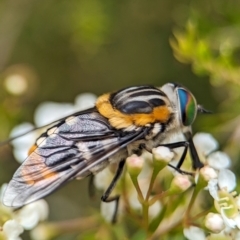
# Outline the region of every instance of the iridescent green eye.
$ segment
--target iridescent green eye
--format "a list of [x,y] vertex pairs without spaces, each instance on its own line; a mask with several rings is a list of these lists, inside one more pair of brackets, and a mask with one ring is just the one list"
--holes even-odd
[[197,106],[196,101],[193,95],[188,91],[182,88],[178,88],[177,91],[179,102],[179,107],[182,124],[185,126],[190,126],[194,122],[197,112]]

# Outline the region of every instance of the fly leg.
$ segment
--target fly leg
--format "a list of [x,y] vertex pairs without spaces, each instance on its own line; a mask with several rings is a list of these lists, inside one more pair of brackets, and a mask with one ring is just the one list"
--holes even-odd
[[[198,169],[204,166],[201,161],[200,161],[196,150],[192,140],[191,139],[188,141],[183,141],[174,143],[164,144],[158,145],[160,146],[169,147],[167,148],[173,149],[181,147],[185,148],[184,149],[180,159],[176,167],[170,164],[167,164],[171,167],[180,173],[183,174],[193,175],[194,174],[181,170],[181,167],[185,159],[187,153],[188,147],[190,150],[190,152],[192,160],[192,164],[194,169]],[[146,147],[143,143],[140,147],[146,150],[151,153],[152,153],[152,150]]]
[[119,204],[119,200],[120,196],[118,195],[110,197],[110,195],[115,186],[123,171],[124,166],[125,164],[125,160],[123,160],[119,162],[118,168],[116,172],[114,177],[109,186],[102,196],[101,199],[103,202],[110,202],[115,201],[116,203],[116,204],[112,219],[112,223],[116,223],[117,217],[118,208]]

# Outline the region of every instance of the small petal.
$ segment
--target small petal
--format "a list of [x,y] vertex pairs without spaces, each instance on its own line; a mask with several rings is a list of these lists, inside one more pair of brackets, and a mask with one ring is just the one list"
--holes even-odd
[[24,229],[29,230],[35,227],[39,222],[44,220],[47,218],[49,210],[48,211],[48,206],[45,200],[38,200],[38,201],[31,203],[25,206],[16,214],[16,218],[18,219],[20,223],[24,228]]
[[35,112],[34,119],[35,122],[37,126],[43,126],[47,124],[51,123],[63,117],[65,117],[71,114],[75,111],[73,104],[68,103],[64,103],[46,102],[42,102],[37,108]]
[[215,169],[219,169],[217,170],[228,168],[230,166],[231,162],[231,161],[228,155],[223,152],[219,151],[217,151],[212,153],[208,156],[207,160],[208,164]]
[[96,95],[95,95],[91,93],[82,93],[84,94],[79,94],[75,99],[75,103],[77,110],[83,110],[94,106],[95,102],[97,98]]
[[227,217],[224,211],[224,209],[221,209],[221,215],[223,219],[226,226],[230,228],[236,228],[236,224],[237,225],[235,221],[232,219]]
[[6,236],[8,240],[20,240],[21,238],[19,236],[24,230],[22,226],[15,220],[8,220],[8,221],[4,223],[3,227],[3,231]]
[[[18,149],[20,148],[13,148],[13,152],[14,158],[18,161],[16,162],[22,163],[23,163],[23,162],[28,156],[29,149],[32,148],[30,147],[34,145],[32,144],[27,147],[26,145],[22,148]],[[34,144],[34,141],[33,142]]]
[[211,179],[210,181],[209,179],[208,186],[209,187],[207,187],[211,196],[216,200],[219,200],[218,191],[218,180],[216,179]]
[[[28,152],[30,148],[34,143],[37,137],[35,132],[33,131],[18,138],[12,141],[12,144],[14,148],[13,151],[14,156],[17,161],[21,163],[25,160],[28,155]],[[26,122],[16,126],[11,130],[10,137],[14,137],[25,133],[34,128],[34,126],[30,123],[28,123]]]
[[[10,136],[11,138],[25,133],[30,130],[34,129],[34,125],[28,122],[24,122],[14,127],[11,131]],[[31,133],[24,135],[20,138],[18,138],[12,141],[12,145],[15,147],[18,147],[19,145],[19,148],[25,145],[31,145],[32,143],[35,139],[35,135],[34,133]]]
[[233,172],[227,169],[223,169],[219,171],[218,182],[218,186],[219,184],[220,189],[227,189],[228,193],[229,192],[233,191],[236,186],[236,177]]
[[193,139],[194,143],[198,150],[199,151],[206,155],[207,155],[218,148],[218,142],[213,138],[211,134],[205,133],[198,133],[194,135]]
[[182,231],[184,232],[184,236],[189,240],[205,240],[205,236],[204,231],[200,228],[193,226],[188,227],[190,228],[186,228]]
[[225,227],[225,226],[222,216],[219,214],[212,213],[208,213],[205,219],[205,225],[210,231],[214,233],[218,233],[222,231]]

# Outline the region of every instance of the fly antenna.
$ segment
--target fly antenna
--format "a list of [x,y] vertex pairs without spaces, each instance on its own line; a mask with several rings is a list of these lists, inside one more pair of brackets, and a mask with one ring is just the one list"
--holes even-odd
[[212,114],[213,112],[204,108],[202,105],[198,105],[197,107],[198,113],[208,114]]
[[40,127],[36,127],[29,130],[23,133],[17,135],[13,137],[7,139],[7,140],[0,142],[0,147],[4,145],[8,144],[16,139],[28,134],[34,131],[45,127],[51,124],[48,124]]

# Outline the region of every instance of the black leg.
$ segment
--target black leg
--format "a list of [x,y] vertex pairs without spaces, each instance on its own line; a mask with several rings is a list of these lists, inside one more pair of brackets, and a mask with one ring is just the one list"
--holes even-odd
[[189,147],[192,160],[193,164],[193,168],[195,169],[199,169],[203,167],[204,165],[200,160],[194,144],[192,138],[190,138],[189,141]]
[[[187,153],[188,147],[190,150],[190,152],[192,160],[192,165],[194,169],[198,169],[204,166],[199,159],[198,155],[193,142],[191,137],[189,140],[190,141],[184,141],[173,143],[165,144],[161,144],[157,146],[162,146],[167,147],[171,149],[179,148],[180,147],[184,147],[184,150],[182,155],[176,167],[172,166],[174,165],[168,164],[168,165],[176,170],[180,173],[192,175],[192,173],[190,173],[183,171],[180,169],[185,159]],[[150,149],[146,148],[145,144],[142,144],[140,147],[146,150],[151,153],[152,153],[152,149]]]
[[184,147],[184,150],[178,163],[176,167],[176,169],[180,169],[185,159],[189,145],[189,143],[185,141],[183,141],[181,142],[173,143],[161,145],[159,146],[164,146],[169,148],[172,149],[178,148],[180,147]]
[[112,223],[115,223],[117,219],[117,215],[119,200],[120,196],[119,195],[111,197],[110,196],[111,193],[115,186],[123,171],[124,166],[125,164],[125,160],[123,160],[119,162],[118,168],[114,177],[109,186],[102,196],[101,199],[103,202],[109,202],[116,201],[116,205],[112,220]]

